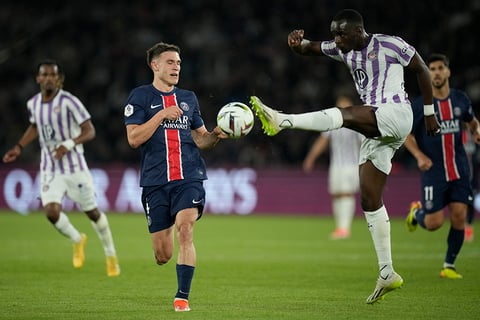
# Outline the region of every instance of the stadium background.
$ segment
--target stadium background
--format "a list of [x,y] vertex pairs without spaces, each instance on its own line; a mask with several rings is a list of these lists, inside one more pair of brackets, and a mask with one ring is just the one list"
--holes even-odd
[[[307,58],[294,55],[285,43],[288,32],[295,28],[304,28],[308,39],[330,39],[329,27],[332,16],[341,8],[355,8],[363,14],[367,32],[394,34],[402,37],[417,48],[423,58],[434,52],[442,52],[450,56],[452,72],[451,85],[466,90],[476,108],[480,99],[480,65],[477,58],[477,37],[474,31],[479,29],[480,0],[453,2],[428,1],[405,5],[401,2],[353,1],[204,1],[166,1],[64,2],[37,3],[26,6],[22,2],[2,1],[0,14],[0,150],[2,154],[17,141],[28,124],[25,101],[39,89],[34,80],[36,62],[50,56],[63,64],[66,74],[65,88],[78,96],[88,108],[97,131],[97,139],[85,145],[87,158],[91,167],[136,166],[139,158],[138,150],[132,150],[127,144],[123,122],[123,106],[129,92],[134,86],[151,82],[151,73],[145,62],[145,50],[156,42],[163,41],[177,44],[181,47],[183,64],[179,86],[196,91],[208,129],[214,128],[217,109],[229,101],[247,101],[250,94],[258,95],[271,105],[292,113],[311,111],[332,105],[339,87],[353,85],[344,65],[322,58]],[[317,133],[292,130],[271,138],[263,135],[258,121],[251,135],[239,140],[222,142],[216,149],[205,152],[204,156],[209,167],[230,169],[249,167],[261,173],[275,168],[280,176],[286,172],[300,173],[301,162]],[[411,156],[403,149],[396,154],[393,174],[412,177],[412,189],[417,188],[416,165]],[[38,163],[38,147],[35,143],[25,150],[21,158],[13,165],[0,164],[3,180],[7,172],[17,167],[33,170]],[[328,165],[328,156],[324,155],[318,163],[321,171],[318,186],[326,184],[324,173]],[[406,87],[411,97],[418,94],[415,78],[407,74]],[[318,195],[318,191],[300,190]],[[402,195],[406,188],[397,190]]]

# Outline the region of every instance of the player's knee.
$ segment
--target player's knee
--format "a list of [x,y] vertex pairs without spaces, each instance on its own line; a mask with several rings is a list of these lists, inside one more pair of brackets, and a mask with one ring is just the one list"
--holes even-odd
[[45,206],[45,211],[47,219],[53,224],[55,224],[58,220],[59,219],[61,210],[56,206],[47,206],[46,208]]
[[425,223],[427,231],[434,231],[439,229],[443,225],[443,221],[431,221],[427,223],[427,222]]
[[156,251],[155,252],[155,258],[157,265],[163,265],[167,263],[172,257],[172,253],[165,252],[163,251],[158,250]]

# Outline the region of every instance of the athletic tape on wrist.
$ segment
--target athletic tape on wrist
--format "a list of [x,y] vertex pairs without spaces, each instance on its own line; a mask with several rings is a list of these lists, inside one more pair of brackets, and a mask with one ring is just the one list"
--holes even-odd
[[434,115],[435,111],[434,113],[434,108],[433,104],[428,104],[430,105],[424,105],[424,115],[427,116]]
[[70,150],[75,146],[75,142],[71,139],[69,139],[64,141],[60,144],[63,146],[68,150]]

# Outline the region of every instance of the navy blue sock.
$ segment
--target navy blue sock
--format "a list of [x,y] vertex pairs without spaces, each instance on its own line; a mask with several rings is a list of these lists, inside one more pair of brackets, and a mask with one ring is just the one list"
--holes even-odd
[[460,230],[454,229],[451,226],[449,232],[447,239],[447,254],[446,252],[445,262],[453,265],[455,262],[456,258],[460,251],[464,241],[464,229]]
[[414,215],[414,218],[419,225],[423,228],[426,229],[425,222],[425,212],[423,208],[421,208],[417,210]]
[[188,299],[192,280],[193,278],[195,267],[186,265],[181,265],[177,264],[176,267],[177,278],[178,284],[178,289],[176,294],[175,297],[176,298]]

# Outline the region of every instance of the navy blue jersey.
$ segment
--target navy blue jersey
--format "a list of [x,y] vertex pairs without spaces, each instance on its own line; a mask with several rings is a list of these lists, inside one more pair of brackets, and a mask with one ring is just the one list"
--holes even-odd
[[416,139],[419,148],[432,160],[433,164],[432,169],[422,172],[422,180],[428,179],[430,181],[453,181],[469,175],[469,164],[462,138],[463,122],[470,122],[474,116],[470,100],[464,92],[459,90],[450,89],[450,94],[448,98],[442,100],[434,99],[434,106],[436,115],[441,127],[441,133],[434,136],[427,136],[424,120],[423,107],[424,106],[422,97],[416,98],[412,103],[412,107],[414,115],[414,120],[412,132]]
[[176,87],[169,94],[157,90],[152,84],[140,86],[132,90],[127,100],[124,113],[125,125],[134,124],[140,125],[146,122],[162,109],[177,105],[183,111],[183,115],[177,120],[164,120],[151,137],[141,147],[141,166],[140,187],[163,185],[170,181],[187,179],[192,180],[207,180],[205,162],[201,157],[200,152],[193,139],[191,131],[199,128],[204,125],[196,95],[191,91],[181,89]]

